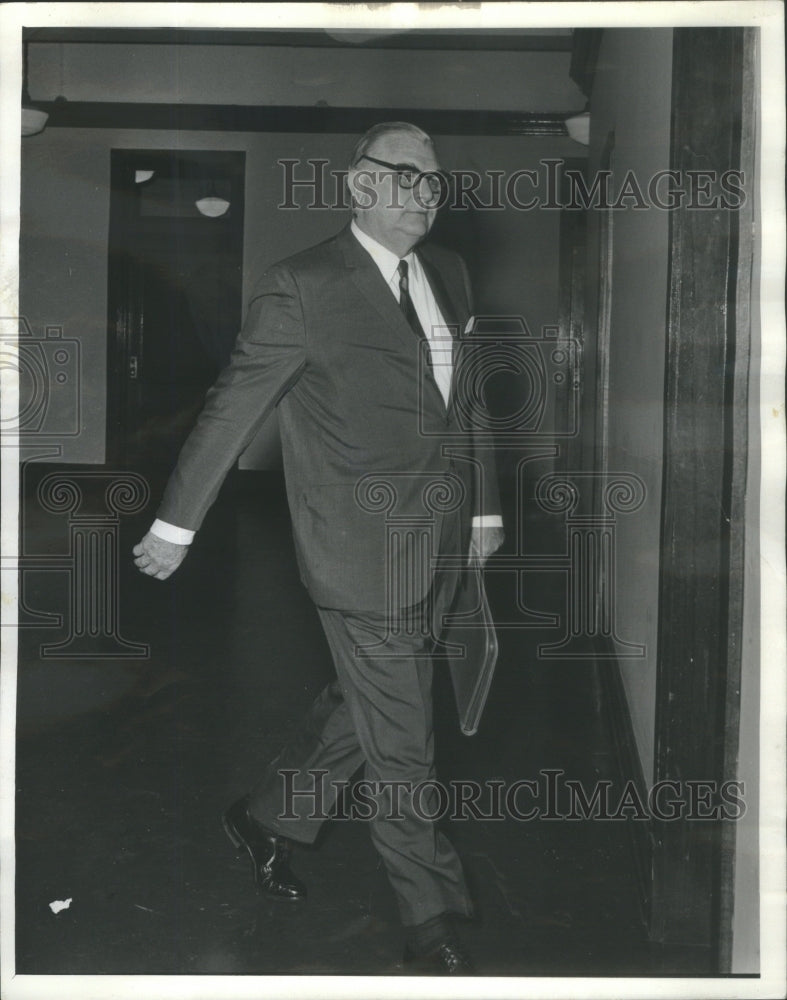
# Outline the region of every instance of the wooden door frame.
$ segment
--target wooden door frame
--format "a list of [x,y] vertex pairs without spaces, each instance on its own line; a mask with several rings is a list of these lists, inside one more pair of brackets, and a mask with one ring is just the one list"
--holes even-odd
[[[662,512],[659,598],[654,781],[709,781],[717,786],[736,778],[741,659],[740,637],[743,617],[742,589],[748,405],[746,388],[751,330],[748,274],[753,252],[751,229],[738,211],[699,211],[684,204],[670,212]],[[671,167],[682,178],[692,169],[752,169],[754,29],[732,28],[687,28],[674,30],[673,61]],[[735,828],[721,818],[699,821],[653,822],[649,929],[653,940],[709,947],[716,971],[728,971],[732,918],[732,873],[728,859]],[[720,194],[718,176],[710,193]]]
[[[599,215],[598,238],[598,296],[596,304],[596,359],[594,373],[595,424],[593,434],[594,457],[593,468],[597,474],[594,486],[593,511],[604,510],[603,498],[604,485],[609,464],[609,392],[610,368],[614,255],[614,211],[608,206],[597,209]],[[599,173],[608,175],[614,187],[614,166],[615,132],[610,129],[605,138],[599,162]],[[599,561],[597,585],[597,593],[601,595],[606,582],[603,578],[604,568]]]
[[[555,426],[576,424],[575,433],[562,442],[560,455],[556,460],[560,471],[567,475],[580,469],[582,460],[579,415],[582,411],[583,383],[583,362],[585,337],[584,324],[588,209],[571,204],[571,191],[568,176],[569,172],[587,177],[587,158],[564,159],[563,165],[561,198],[563,206],[560,216],[559,245],[559,291],[558,315],[559,339],[575,346],[574,362],[567,372],[567,377],[572,380],[558,397],[565,407],[556,414]],[[574,407],[569,413],[565,408],[569,404]]]

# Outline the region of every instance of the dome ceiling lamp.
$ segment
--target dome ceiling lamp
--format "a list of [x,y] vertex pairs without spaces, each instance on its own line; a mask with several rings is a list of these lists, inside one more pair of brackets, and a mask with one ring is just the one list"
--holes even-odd
[[230,202],[218,196],[215,189],[215,183],[211,182],[207,195],[199,199],[195,202],[195,206],[202,215],[211,218],[216,218],[224,215],[230,207]]

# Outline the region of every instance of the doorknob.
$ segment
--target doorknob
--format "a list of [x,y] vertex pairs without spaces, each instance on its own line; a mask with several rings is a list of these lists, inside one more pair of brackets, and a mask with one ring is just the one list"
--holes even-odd
[[129,361],[129,366],[128,373],[130,379],[135,380],[138,378],[138,356],[130,356]]

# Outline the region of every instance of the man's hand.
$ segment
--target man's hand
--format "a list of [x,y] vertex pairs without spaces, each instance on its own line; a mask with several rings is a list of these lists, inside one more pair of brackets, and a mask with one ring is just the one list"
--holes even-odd
[[133,552],[136,557],[134,562],[141,572],[160,580],[165,580],[177,569],[187,554],[189,546],[170,542],[148,532],[139,544],[134,547]]
[[470,559],[477,555],[482,566],[484,565],[489,556],[499,549],[505,539],[503,527],[477,526],[472,527],[470,551]]

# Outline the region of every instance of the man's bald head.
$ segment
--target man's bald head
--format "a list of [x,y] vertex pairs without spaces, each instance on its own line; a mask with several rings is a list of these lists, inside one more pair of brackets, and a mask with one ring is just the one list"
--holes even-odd
[[386,122],[375,126],[364,134],[355,146],[348,174],[348,185],[352,197],[356,224],[366,233],[398,256],[403,257],[429,233],[436,215],[440,193],[430,186],[440,168],[431,137],[418,127],[406,122]]
[[373,147],[391,137],[406,136],[433,149],[433,142],[430,136],[420,128],[408,122],[396,121],[376,124],[364,133],[357,142],[350,158],[350,168],[355,167],[365,154],[373,151]]

